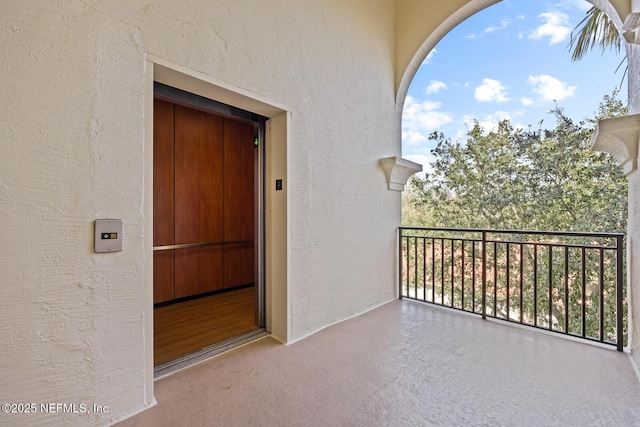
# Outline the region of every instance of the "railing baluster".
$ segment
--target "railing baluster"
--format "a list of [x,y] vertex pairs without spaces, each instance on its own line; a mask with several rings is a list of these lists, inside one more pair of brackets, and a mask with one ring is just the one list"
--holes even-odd
[[413,251],[415,258],[416,256],[416,261],[414,262],[413,271],[413,294],[415,299],[418,299],[418,238],[416,237],[413,241]]
[[483,231],[482,234],[482,318],[486,320],[486,231]]
[[423,301],[426,301],[426,270],[427,272],[426,263],[426,242],[427,238],[426,237],[422,239],[423,245],[422,255],[423,261],[422,281],[423,297]]
[[599,250],[599,312],[599,325],[600,331],[599,335],[600,339],[600,342],[604,342],[604,319],[605,315],[604,308],[604,298],[605,294],[604,285],[604,252],[601,247]]
[[548,245],[549,255],[549,262],[548,281],[549,279],[548,288],[548,298],[549,296],[548,307],[549,310],[548,315],[548,329],[551,330],[553,329],[553,284],[552,286],[553,279],[553,245]]
[[465,307],[465,240],[461,239],[461,307],[464,311]]
[[494,257],[493,276],[494,289],[493,306],[493,318],[497,318],[497,302],[498,291],[497,293],[498,285],[498,270],[497,263],[498,249],[497,242],[494,242],[493,247],[494,245],[494,254],[493,259]]
[[476,281],[476,254],[475,250],[476,246],[476,242],[477,241],[473,240],[471,241],[472,245],[472,300],[472,312],[475,313],[476,311],[476,285],[475,287]]
[[455,254],[455,240],[451,238],[451,303],[451,307],[454,307],[455,294],[454,285],[455,276],[454,276]]
[[431,269],[432,275],[432,287],[431,302],[435,303],[435,238],[432,238],[432,265]]
[[409,237],[406,237],[406,250],[407,270],[406,291],[406,296],[408,297],[410,296],[409,292],[410,288],[410,241]]
[[444,274],[445,270],[444,259],[444,239],[441,239],[441,243],[440,241],[441,247],[441,278],[440,282],[441,286],[441,304],[444,305],[445,283],[445,279]]
[[533,266],[534,276],[533,280],[534,302],[534,326],[538,326],[538,315],[537,311],[538,295],[538,287],[537,272],[538,268],[537,259],[537,253],[538,245],[534,243],[534,257]]
[[524,247],[521,242],[519,245],[520,252],[519,250],[520,263],[519,268],[520,272],[519,283],[520,299],[519,303],[520,315],[520,323],[523,324],[524,306],[524,297],[523,292],[524,286]]
[[506,319],[510,321],[510,263],[510,244],[511,243],[507,242],[506,247]]
[[565,315],[564,330],[567,335],[569,332],[569,272],[569,247],[565,245],[564,252],[564,284],[565,290],[564,301]]
[[581,284],[581,288],[582,312],[581,311],[582,317],[582,337],[586,339],[586,248],[582,246],[581,257],[581,267],[582,271],[581,280],[582,280]]

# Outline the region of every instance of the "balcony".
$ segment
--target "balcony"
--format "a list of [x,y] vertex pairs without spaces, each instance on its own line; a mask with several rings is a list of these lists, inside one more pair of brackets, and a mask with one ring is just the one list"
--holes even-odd
[[611,347],[570,338],[491,319],[483,320],[475,315],[406,299],[394,301],[355,318],[330,327],[302,341],[286,346],[266,337],[156,381],[154,392],[159,405],[124,422],[119,426],[249,426],[397,426],[446,425],[625,426],[640,425],[640,384],[626,353],[616,351]]
[[287,346],[266,337],[155,381],[156,407],[120,423],[120,427],[135,426],[213,425],[228,426],[364,426],[477,425],[539,426],[640,425],[640,381],[629,356],[622,351],[625,309],[622,274],[622,235],[520,232],[400,228],[399,255],[399,299]]

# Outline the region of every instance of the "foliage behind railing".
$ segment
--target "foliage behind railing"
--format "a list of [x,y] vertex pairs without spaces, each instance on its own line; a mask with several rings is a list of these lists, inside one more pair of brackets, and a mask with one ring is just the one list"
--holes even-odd
[[626,304],[624,292],[623,234],[427,228],[399,227],[400,243],[400,296],[444,306],[495,318],[613,345],[622,352],[626,337]]

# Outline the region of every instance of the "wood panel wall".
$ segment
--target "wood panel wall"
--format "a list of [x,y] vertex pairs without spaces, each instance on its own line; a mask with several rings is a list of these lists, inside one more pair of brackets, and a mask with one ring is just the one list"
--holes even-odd
[[220,289],[255,283],[254,239],[255,235],[255,183],[254,179],[255,149],[253,144],[255,133],[253,123],[228,118],[156,99],[154,103],[154,246],[199,243],[207,245],[196,247],[154,251],[154,303],[205,293]]
[[255,214],[254,203],[255,197],[254,186],[254,155],[255,149],[253,142],[255,134],[252,124],[239,121],[226,119],[224,127],[225,148],[224,153],[224,233],[226,242],[245,242],[243,243],[226,243],[224,251],[224,287],[227,288],[254,282],[254,256]]

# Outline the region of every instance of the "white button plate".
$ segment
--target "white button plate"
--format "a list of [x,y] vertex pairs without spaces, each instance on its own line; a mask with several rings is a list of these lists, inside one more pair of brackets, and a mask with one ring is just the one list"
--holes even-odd
[[117,252],[122,251],[123,245],[123,220],[119,219],[95,219],[94,250],[97,253]]

